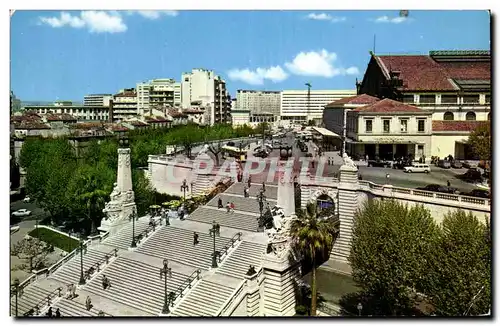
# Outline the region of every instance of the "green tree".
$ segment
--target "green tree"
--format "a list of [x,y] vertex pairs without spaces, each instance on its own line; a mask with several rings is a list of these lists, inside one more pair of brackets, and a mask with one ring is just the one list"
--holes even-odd
[[491,161],[491,154],[492,150],[491,145],[491,141],[490,122],[481,124],[474,130],[470,133],[468,139],[467,143],[471,146],[474,153],[481,159]]
[[299,211],[298,218],[292,222],[290,233],[292,238],[292,245],[295,252],[299,254],[312,268],[311,295],[311,316],[316,316],[317,300],[316,270],[319,265],[328,259],[330,253],[333,247],[334,240],[339,229],[339,220],[327,219],[320,220],[317,215],[317,207],[313,204],[309,204],[305,210]]
[[17,256],[20,259],[24,260],[28,262],[28,264],[22,264],[19,268],[28,272],[39,269],[44,268],[47,262],[47,256],[49,252],[48,247],[45,243],[36,238],[28,237],[14,244],[11,250],[11,255]]
[[137,210],[140,217],[148,212],[149,206],[155,204],[155,193],[149,181],[145,176],[143,171],[133,171],[132,178],[133,176],[133,187],[135,194],[135,202],[137,206]]
[[442,232],[437,249],[432,251],[435,255],[431,261],[434,265],[428,272],[428,279],[432,280],[432,285],[429,289],[429,293],[436,315],[453,316],[486,314],[491,306],[491,241],[488,224],[484,225],[473,214],[460,210],[446,214],[442,224]]
[[91,224],[91,234],[94,235],[97,233],[97,224],[99,224],[103,216],[103,210],[106,199],[109,193],[101,189],[95,177],[91,175],[87,175],[85,178],[85,192],[79,196],[79,199],[84,202],[87,209],[87,217]]
[[410,207],[394,200],[369,200],[356,215],[353,228],[351,253],[348,259],[351,265],[353,278],[362,290],[366,300],[363,310],[365,314],[380,315],[405,315],[414,313],[416,293],[426,293],[429,287],[426,281],[429,270],[432,253],[435,249],[439,234],[439,229],[427,209],[420,205]]

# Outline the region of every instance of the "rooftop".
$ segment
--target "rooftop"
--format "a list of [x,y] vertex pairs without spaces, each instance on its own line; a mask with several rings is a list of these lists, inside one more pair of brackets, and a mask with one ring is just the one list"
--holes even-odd
[[350,105],[354,105],[371,104],[380,100],[379,98],[365,94],[361,94],[361,95],[352,96],[348,97],[345,97],[341,99],[330,103],[325,106],[325,108],[336,107],[352,104]]
[[422,113],[427,112],[415,106],[410,105],[390,99],[384,99],[374,103],[351,110],[355,112],[372,113]]
[[490,121],[468,121],[446,120],[440,121],[432,121],[432,131],[447,131],[451,132],[454,131],[465,132],[469,132],[474,130],[481,125],[490,123]]

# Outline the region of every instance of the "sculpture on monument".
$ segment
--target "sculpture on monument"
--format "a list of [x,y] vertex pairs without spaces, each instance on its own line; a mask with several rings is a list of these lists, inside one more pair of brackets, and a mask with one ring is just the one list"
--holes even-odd
[[350,167],[357,168],[357,167],[353,160],[344,152],[343,155],[343,165]]

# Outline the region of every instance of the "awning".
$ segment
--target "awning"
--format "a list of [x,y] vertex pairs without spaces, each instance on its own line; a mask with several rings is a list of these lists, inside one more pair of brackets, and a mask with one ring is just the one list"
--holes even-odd
[[313,131],[314,130],[319,133],[323,136],[326,136],[342,138],[339,135],[325,128],[317,127],[313,127]]

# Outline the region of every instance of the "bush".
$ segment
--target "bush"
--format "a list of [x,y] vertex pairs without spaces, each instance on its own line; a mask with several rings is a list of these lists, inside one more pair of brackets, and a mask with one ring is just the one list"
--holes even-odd
[[68,252],[72,251],[79,246],[79,241],[64,235],[45,228],[37,228],[39,229],[34,229],[28,233],[31,237],[37,238],[46,243],[49,247],[52,246]]
[[299,305],[295,307],[296,313],[298,315],[304,316],[307,315],[308,309],[308,308],[302,305]]

